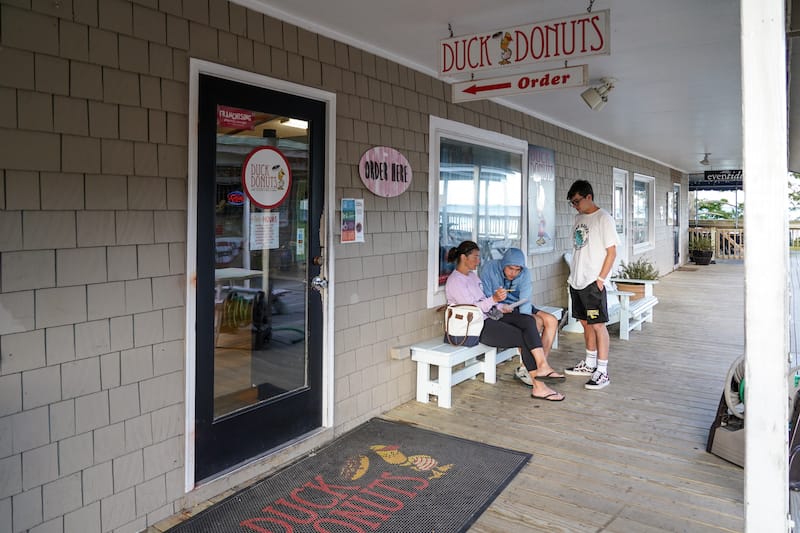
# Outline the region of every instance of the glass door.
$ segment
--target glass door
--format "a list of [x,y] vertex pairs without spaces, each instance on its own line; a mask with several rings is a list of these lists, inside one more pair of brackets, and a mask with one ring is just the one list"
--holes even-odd
[[673,234],[673,263],[676,268],[680,266],[681,261],[680,250],[681,252],[680,235],[680,188],[680,184],[674,183],[673,188],[670,194],[667,210],[669,219],[668,220],[669,225],[671,225]]
[[628,262],[628,255],[627,232],[628,223],[627,218],[627,190],[628,172],[614,167],[613,171],[614,181],[613,204],[612,208],[619,242],[617,249],[614,271],[621,262]]
[[320,274],[320,225],[325,187],[323,171],[325,103],[319,101],[201,74],[199,81],[197,254],[196,399],[195,480],[205,479],[260,455],[322,425],[322,297],[312,286],[312,280]]

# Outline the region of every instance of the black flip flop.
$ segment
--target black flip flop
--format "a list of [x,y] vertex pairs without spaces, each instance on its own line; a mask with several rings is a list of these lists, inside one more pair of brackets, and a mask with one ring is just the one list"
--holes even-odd
[[[553,402],[559,402],[565,400],[565,395],[555,391],[551,393],[544,396],[538,396],[531,394],[531,398],[538,400]],[[561,394],[561,398],[555,399],[551,399],[553,396],[557,396]]]
[[552,371],[547,374],[548,375],[540,376],[536,375],[535,379],[543,381],[563,381],[567,380],[565,375],[555,376],[551,375],[557,372],[553,371]]

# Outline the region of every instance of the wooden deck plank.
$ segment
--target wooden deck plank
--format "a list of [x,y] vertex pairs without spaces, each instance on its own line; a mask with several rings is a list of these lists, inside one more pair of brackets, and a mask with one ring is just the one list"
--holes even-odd
[[[743,469],[705,451],[709,429],[714,419],[728,368],[744,352],[744,265],[722,262],[692,271],[677,271],[665,276],[655,290],[660,302],[655,309],[655,321],[632,333],[629,341],[620,341],[613,326],[609,368],[612,384],[601,391],[585,391],[582,378],[569,377],[566,382],[550,384],[568,397],[558,404],[528,400],[529,389],[513,378],[515,359],[498,367],[498,383],[492,386],[473,379],[454,388],[452,409],[439,409],[435,403],[425,405],[412,401],[393,409],[384,417],[455,435],[532,453],[532,460],[473,526],[472,531],[491,533],[525,531],[687,531],[714,532],[743,530]],[[574,365],[583,355],[583,335],[561,333],[559,349],[551,353],[551,365],[558,369]]]

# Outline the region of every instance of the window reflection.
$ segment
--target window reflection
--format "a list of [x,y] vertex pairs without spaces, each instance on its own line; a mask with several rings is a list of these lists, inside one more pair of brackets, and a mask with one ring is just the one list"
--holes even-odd
[[634,177],[632,225],[633,229],[633,245],[649,245],[651,242],[651,234],[653,206],[653,200],[654,196],[653,192],[654,182],[652,178],[637,175]]
[[520,247],[521,239],[522,186],[521,155],[479,145],[443,138],[440,143],[439,208],[439,286],[443,285],[454,266],[446,261],[447,250],[465,240],[473,240],[481,247],[482,260],[500,258],[508,247]]

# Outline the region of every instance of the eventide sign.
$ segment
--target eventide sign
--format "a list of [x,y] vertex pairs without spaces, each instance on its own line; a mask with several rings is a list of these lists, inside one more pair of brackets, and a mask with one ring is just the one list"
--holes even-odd
[[254,149],[247,157],[242,168],[242,185],[245,192],[252,202],[259,207],[269,209],[279,206],[287,198],[291,183],[291,173],[288,162],[282,153],[274,147],[265,146]]
[[450,38],[439,41],[439,74],[446,75],[473,72],[506,66],[516,66],[554,60],[566,60],[610,53],[610,9],[557,19],[532,23],[508,29]]
[[458,102],[502,96],[536,92],[561,88],[585,86],[587,84],[588,70],[588,65],[576,66],[481,80],[473,80],[452,84],[453,96],[453,102]]
[[240,129],[245,129],[249,130],[253,129],[255,122],[255,113],[252,111],[225,106],[217,106],[217,122],[218,126]]
[[706,190],[715,190],[719,191],[728,190],[738,190],[743,188],[742,169],[736,169],[732,170],[706,171],[702,174],[689,174],[689,191]]

